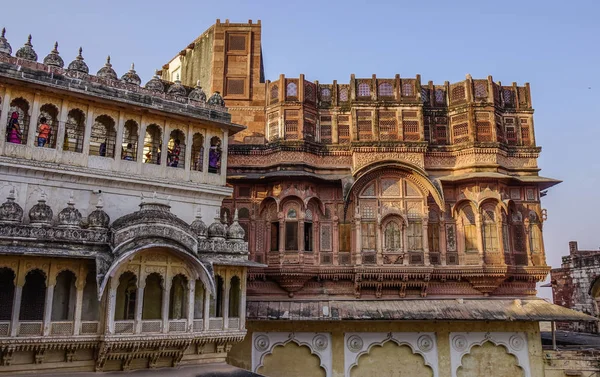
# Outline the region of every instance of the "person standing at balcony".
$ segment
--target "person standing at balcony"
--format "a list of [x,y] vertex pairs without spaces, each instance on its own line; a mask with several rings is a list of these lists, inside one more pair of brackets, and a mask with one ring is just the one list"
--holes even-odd
[[18,119],[18,114],[17,112],[13,112],[10,119],[7,131],[7,141],[11,143],[20,144],[21,144],[21,138],[22,134],[19,126]]
[[173,147],[169,152],[170,166],[173,167],[177,167],[179,162],[179,158],[181,151],[180,141],[181,140],[177,139],[174,141],[174,145]]
[[123,159],[129,161],[133,161],[133,147],[132,143],[128,143],[126,148],[123,152]]
[[99,155],[103,157],[106,157],[107,144],[107,140],[106,139],[100,144],[99,151]]
[[47,120],[45,117],[41,117],[40,120],[40,125],[38,131],[38,147],[44,147],[47,142],[49,142],[50,135],[51,131],[51,127],[47,124]]

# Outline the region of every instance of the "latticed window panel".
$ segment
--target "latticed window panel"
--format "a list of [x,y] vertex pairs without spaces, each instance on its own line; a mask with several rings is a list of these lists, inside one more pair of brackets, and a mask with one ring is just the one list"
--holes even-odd
[[515,120],[516,119],[507,117],[508,118],[504,118],[504,126],[505,132],[506,142],[511,145],[516,145],[517,143],[517,134]]
[[115,333],[120,334],[130,334],[134,332],[134,322],[132,321],[118,321],[114,323]]
[[320,131],[320,139],[322,143],[328,144],[332,143],[332,131],[331,124],[321,124]]
[[503,87],[502,90],[502,97],[504,104],[505,107],[514,107],[515,105],[515,97],[514,92],[512,87]]
[[400,251],[402,248],[402,233],[399,225],[395,222],[391,222],[386,225],[384,232],[384,249],[387,251]]
[[348,102],[349,98],[349,89],[346,87],[340,87],[338,97],[340,102]]
[[483,80],[475,80],[474,85],[474,93],[475,99],[487,99],[488,94],[487,89],[488,84],[487,81]]
[[73,335],[73,322],[55,322],[51,323],[51,329],[50,334],[53,335],[62,335],[64,336],[69,335]]
[[450,103],[455,104],[463,102],[466,100],[466,93],[465,86],[461,83],[459,84],[455,84],[451,86],[450,93]]
[[440,234],[440,227],[439,223],[430,223],[429,222],[427,231],[428,233],[428,246],[430,251],[433,252],[439,252],[440,250],[440,240],[439,236]]
[[312,103],[312,104],[316,103],[316,85],[310,82],[306,81],[304,83],[304,98],[305,102]]
[[363,222],[361,225],[361,235],[362,251],[372,251],[376,249],[376,224],[371,222],[367,223]]
[[401,87],[402,89],[402,97],[414,97],[415,95],[415,81],[411,79],[404,79],[403,78]]
[[273,140],[279,138],[279,112],[273,112],[268,114],[269,137],[270,140]]
[[526,250],[525,239],[525,235],[524,228],[522,224],[514,224],[513,226],[514,250],[516,252],[525,252]]
[[273,84],[270,89],[270,102],[273,103],[277,103],[279,98],[279,89],[277,84]]
[[393,111],[379,111],[379,124],[380,138],[383,140],[397,140],[398,131],[396,113]]
[[476,126],[477,140],[481,142],[491,142],[493,141],[492,134],[492,130],[490,122],[484,121],[476,121]]
[[288,82],[286,86],[286,98],[292,100],[293,100],[297,99],[298,95],[298,87],[296,82]]
[[430,89],[428,88],[422,87],[421,90],[421,97],[422,103],[427,105],[430,104],[431,99],[430,98]]
[[371,111],[356,111],[357,119],[357,127],[359,135],[359,140],[372,140],[372,115]]
[[331,90],[328,88],[321,88],[320,94],[320,98],[322,102],[331,102]]
[[158,320],[159,321],[142,321],[142,327],[141,329],[142,333],[153,333],[160,332],[162,329],[162,321]]
[[445,104],[446,102],[446,93],[444,89],[443,89],[437,88],[439,89],[435,89],[434,95],[435,99],[435,104],[439,106],[441,106]]
[[18,335],[21,336],[40,336],[42,331],[42,322],[20,322],[19,324],[19,328]]
[[339,224],[339,251],[342,252],[350,252],[351,250],[351,226],[353,225],[346,223],[341,223],[343,224]]
[[320,241],[320,247],[321,251],[331,251],[332,249],[332,236],[331,225],[329,224],[323,224],[322,226],[321,224]]
[[298,120],[299,112],[296,110],[285,110],[285,123],[284,125],[285,129],[284,131],[285,139],[293,140],[298,139],[298,134],[299,118]]
[[99,323],[97,322],[82,322],[81,325],[81,334],[94,334],[98,333],[99,327]]
[[[374,219],[375,217],[375,213],[372,205],[364,205],[362,209],[362,217],[365,219]],[[367,194],[364,195],[368,195],[368,192]]]
[[364,82],[360,83],[359,83],[358,87],[357,96],[360,97],[370,97],[371,95],[371,89],[369,84]]
[[314,141],[315,138],[316,126],[314,119],[312,119],[307,115],[304,120],[303,127],[303,138],[306,140]]
[[413,221],[409,221],[406,231],[407,233],[407,251],[418,251],[423,250],[423,234],[422,232],[423,228],[421,222]]
[[523,145],[527,145],[531,144],[531,141],[530,128],[528,123],[528,119],[522,118],[520,119],[521,129],[521,138]]
[[403,120],[403,124],[404,138],[405,141],[417,141],[420,139],[419,128],[419,124],[417,120]]
[[323,265],[331,265],[333,262],[333,256],[331,252],[321,252],[320,255],[320,263]]
[[393,87],[391,83],[385,82],[378,85],[378,96],[381,97],[393,97]]
[[498,241],[498,231],[497,226],[495,222],[485,222],[483,225],[483,232],[484,250],[487,252],[495,252],[499,250]]
[[234,34],[230,34],[228,40],[228,51],[246,51],[246,36],[244,35]]
[[243,78],[227,78],[227,95],[244,95],[245,91],[245,79]]
[[[469,136],[468,123],[464,123],[453,124],[453,139],[454,143],[458,143],[467,142],[469,141]],[[454,123],[454,119],[453,118],[453,123]]]
[[209,321],[209,330],[219,330],[223,329],[223,318],[210,318]]
[[0,336],[4,337],[9,336],[10,323],[6,322],[2,322],[4,323],[0,323]]
[[348,124],[339,124],[338,122],[338,142],[341,144],[346,144],[350,143],[350,125]]
[[466,223],[463,228],[464,233],[464,237],[465,251],[470,252],[474,252],[478,251],[477,240],[477,234],[476,225]]
[[186,330],[187,321],[185,320],[176,320],[174,321],[169,321],[169,332],[185,332]]

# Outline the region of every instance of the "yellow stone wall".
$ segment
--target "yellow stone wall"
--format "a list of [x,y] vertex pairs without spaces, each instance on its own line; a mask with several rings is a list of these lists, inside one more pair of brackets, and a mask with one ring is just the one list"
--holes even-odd
[[[344,377],[344,367],[345,333],[368,332],[386,333],[391,332],[435,332],[437,337],[438,363],[439,377],[451,377],[450,340],[450,332],[522,332],[527,334],[528,352],[532,377],[544,377],[544,363],[538,323],[534,322],[369,322],[301,322],[247,321],[248,334],[243,342],[233,347],[228,357],[228,363],[250,370],[252,366],[252,332],[331,332],[332,364],[332,377]],[[413,354],[407,346],[399,346],[392,342],[387,342],[381,347],[372,348],[368,358],[359,358],[358,366],[352,369],[351,377],[374,376],[416,376],[431,376],[431,370],[423,364],[423,359],[417,354]],[[494,346],[486,342],[482,347],[474,347],[471,355],[463,358],[463,365],[458,375],[462,377],[516,377],[524,374],[520,367],[515,365],[516,359],[501,346]],[[287,349],[290,342],[280,350],[275,349],[271,355],[267,355],[259,372],[269,377],[288,376],[322,376],[323,371],[315,367],[318,358],[310,353],[307,347],[293,346]],[[499,365],[508,366],[502,369]]]

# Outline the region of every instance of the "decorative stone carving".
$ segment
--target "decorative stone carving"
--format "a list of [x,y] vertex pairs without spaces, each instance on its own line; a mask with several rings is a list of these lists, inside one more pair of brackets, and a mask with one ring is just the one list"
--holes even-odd
[[225,105],[225,103],[219,91],[217,91],[208,99],[207,103],[210,105],[212,105],[224,107]]
[[232,224],[228,227],[227,232],[227,239],[233,241],[237,242],[241,242],[244,240],[245,232],[243,228],[241,226],[238,221],[238,210],[236,207],[234,214],[234,218]]
[[46,199],[45,195],[43,195],[34,206],[30,209],[29,214],[30,224],[35,225],[42,225],[46,226],[51,224],[53,216],[53,212],[51,208],[46,203]]
[[6,30],[3,28],[0,35],[0,55],[11,55],[12,53],[12,48],[11,46],[5,37]]
[[79,228],[81,222],[82,216],[80,212],[74,207],[75,201],[74,203],[73,195],[71,195],[67,207],[62,210],[58,215],[58,226],[62,227],[73,228]]
[[121,81],[139,86],[141,85],[141,79],[134,69],[134,63],[132,63],[131,66],[130,70],[121,77]]
[[167,92],[167,94],[172,95],[179,97],[184,97],[188,94],[185,88],[181,83],[178,76],[177,79],[169,88]]
[[199,208],[196,215],[196,219],[192,222],[191,227],[193,232],[201,239],[205,239],[207,236],[208,229],[206,225],[202,220],[200,209]]
[[103,78],[115,80],[118,80],[118,77],[116,73],[112,67],[112,65],[110,62],[110,55],[109,55],[105,64],[97,73],[97,76]]
[[33,61],[37,61],[38,57],[37,54],[33,48],[31,41],[33,36],[29,35],[27,41],[23,47],[22,47],[18,50],[17,51],[15,57],[23,59]]
[[89,73],[89,69],[87,65],[84,61],[84,59],[82,55],[82,47],[80,47],[79,50],[78,56],[70,63],[67,69],[71,71],[79,72],[87,74]]
[[198,80],[197,83],[196,87],[191,91],[188,97],[189,99],[205,103],[207,99],[207,97],[205,93],[200,85],[200,80]]
[[88,222],[90,229],[104,229],[108,228],[110,222],[110,218],[108,214],[103,210],[103,201],[101,197],[96,205],[96,209],[88,215]]
[[284,346],[291,342],[295,343],[300,346],[305,346],[309,348],[311,352],[320,359],[320,365],[325,371],[325,377],[332,377],[332,358],[331,333],[319,333],[303,332],[299,333],[277,332],[265,332],[263,333],[253,333],[252,366],[252,371],[257,372],[262,365],[266,357],[273,352],[274,348],[278,346]]
[[15,202],[14,188],[12,188],[7,198],[7,201],[0,206],[0,223],[21,223],[23,216],[23,210],[20,205]]
[[224,226],[221,222],[221,220],[217,212],[217,216],[215,218],[213,223],[209,226],[208,231],[208,238],[211,239],[218,239],[216,240],[222,239],[224,240],[226,236],[226,230]]
[[55,44],[53,50],[44,58],[43,62],[45,65],[58,67],[63,68],[64,66],[64,62],[62,58],[61,58],[57,49],[58,47],[58,42],[55,42]]
[[451,357],[452,377],[457,377],[457,370],[462,364],[463,356],[469,353],[474,346],[482,346],[484,343],[489,342],[497,346],[503,346],[507,352],[515,356],[519,365],[522,369],[525,377],[531,377],[529,354],[525,333],[511,332],[466,332],[464,333],[450,333],[450,341],[452,346],[450,351]]
[[163,82],[161,80],[158,75],[155,75],[154,77],[145,84],[145,88],[152,91],[160,93],[164,93],[165,89]]
[[388,333],[345,333],[345,373],[348,377],[352,368],[357,365],[359,358],[363,355],[369,353],[373,346],[381,346],[386,342],[391,341],[399,345],[405,345],[411,348],[412,352],[422,356],[426,365],[430,367],[433,372],[433,376],[437,377],[439,374],[437,345],[435,333],[403,332],[392,332]]

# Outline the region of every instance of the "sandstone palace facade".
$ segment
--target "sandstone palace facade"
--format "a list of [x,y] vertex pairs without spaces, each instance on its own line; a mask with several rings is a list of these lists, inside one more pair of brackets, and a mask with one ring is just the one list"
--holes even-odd
[[267,376],[491,376],[559,376],[545,371],[538,321],[593,321],[592,317],[536,299],[536,284],[548,275],[543,238],[544,211],[540,198],[559,181],[539,175],[530,85],[505,85],[488,78],[436,84],[415,77],[351,77],[341,82],[323,83],[300,77],[265,80],[260,23],[237,24],[218,21],[165,65],[143,86],[133,67],[119,79],[109,60],[92,76],[81,52],[66,68],[56,46],[40,64],[30,40],[14,54],[3,32],[0,42],[0,124],[7,126],[0,145],[0,252],[0,375],[55,369],[97,371],[137,369],[224,362]]

